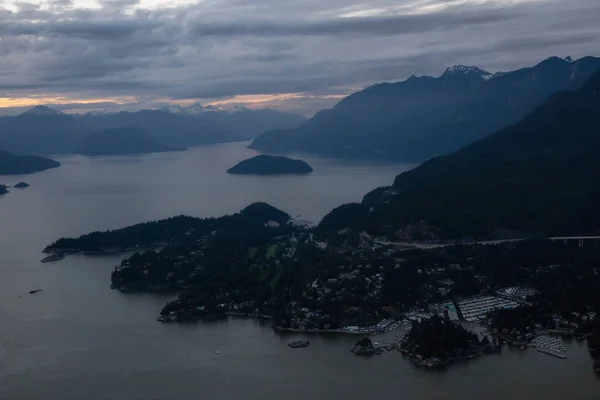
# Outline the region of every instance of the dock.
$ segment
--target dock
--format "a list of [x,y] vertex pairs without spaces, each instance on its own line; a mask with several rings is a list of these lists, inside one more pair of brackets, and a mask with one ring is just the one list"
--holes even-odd
[[542,353],[550,355],[562,359],[567,359],[566,351],[561,340],[560,339],[551,337],[547,335],[542,335],[535,338],[531,343],[534,348],[538,351]]

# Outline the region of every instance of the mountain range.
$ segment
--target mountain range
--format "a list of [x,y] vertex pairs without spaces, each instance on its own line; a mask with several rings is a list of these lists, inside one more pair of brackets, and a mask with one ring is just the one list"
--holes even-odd
[[397,176],[392,186],[380,188],[366,195],[361,204],[350,204],[338,207],[323,219],[316,230],[322,234],[332,234],[345,228],[364,230],[394,238],[415,239],[406,232],[427,232],[444,238],[485,237],[500,231],[533,233],[540,232],[550,235],[597,234],[600,230],[600,188],[597,184],[600,177],[600,70],[589,78],[579,90],[556,93],[519,122],[471,144],[454,153],[434,158],[414,169]]
[[305,152],[342,157],[358,157],[381,158],[420,162],[429,158],[454,151],[473,141],[484,137],[523,118],[547,98],[558,91],[578,89],[600,66],[600,58],[585,57],[575,61],[568,58],[551,57],[534,66],[513,71],[493,74],[476,67],[458,66],[449,68],[439,77],[413,76],[402,82],[377,84],[344,98],[333,109],[321,111],[296,129],[279,129],[266,132],[254,140],[250,147],[263,152]]
[[244,107],[237,107],[225,110],[214,106],[203,106],[200,104],[196,103],[186,107],[178,106],[164,107],[160,110],[167,111],[176,114],[193,116],[206,119],[214,122],[238,134],[247,139],[253,139],[264,132],[275,128],[284,129],[289,129],[298,127],[307,120],[304,116],[297,114],[270,109],[259,109],[255,110]]
[[0,149],[20,154],[48,155],[49,154],[70,153],[74,151],[78,142],[85,136],[92,132],[91,128],[71,116],[44,106],[37,106],[17,116],[0,118]]
[[[69,115],[45,106],[37,106],[17,116],[0,118],[0,149],[22,154],[44,155],[53,154],[76,153],[87,136],[94,132],[136,126],[142,128],[155,140],[170,148],[179,148],[245,140],[265,129],[271,129],[277,127],[286,128],[302,123],[305,117],[271,110],[257,110],[241,109],[234,112],[218,110],[197,105],[189,108],[176,107],[168,110],[143,110],[135,112],[101,113],[93,113]],[[204,112],[194,113],[194,108]]]
[[158,110],[142,110],[137,112],[131,112],[125,111],[112,114],[87,114],[76,116],[77,120],[91,127],[93,131],[101,131],[132,126],[138,126],[147,131],[153,138],[169,147],[190,147],[225,142],[242,141],[243,137],[211,121],[186,115],[180,115]]
[[160,152],[165,152],[174,150],[156,140],[144,129],[138,126],[129,126],[131,127],[113,128],[102,131],[95,132],[85,137],[78,149],[76,153],[89,156],[136,154],[144,154]]

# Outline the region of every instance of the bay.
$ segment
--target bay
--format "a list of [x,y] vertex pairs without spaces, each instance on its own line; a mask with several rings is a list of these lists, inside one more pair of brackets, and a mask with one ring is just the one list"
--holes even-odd
[[[225,171],[237,162],[257,154],[238,143],[137,157],[59,157],[62,167],[29,176],[0,177],[0,183],[13,184],[22,180],[32,185],[24,190],[13,189],[0,200],[0,399],[284,399],[366,399],[378,396],[408,399],[461,399],[475,397],[495,400],[515,396],[520,399],[595,399],[600,391],[600,381],[593,373],[585,344],[576,342],[567,343],[568,359],[560,360],[532,351],[509,351],[434,372],[416,369],[396,351],[372,358],[358,358],[349,352],[356,338],[336,335],[281,335],[271,331],[268,322],[236,318],[186,325],[167,325],[156,322],[157,312],[170,297],[145,294],[126,295],[109,289],[110,272],[124,255],[88,257],[77,255],[56,263],[40,264],[42,247],[61,236],[74,236],[95,230],[116,228],[140,222],[182,214],[204,217],[236,212],[254,201],[265,201],[293,215],[316,222],[334,207],[347,202],[360,200],[365,193],[379,186],[391,184],[395,175],[413,166],[393,164],[348,163],[299,155],[316,170],[307,176],[261,177],[227,175]],[[297,338],[309,338],[312,344],[306,349],[290,349],[286,343]],[[27,292],[37,288],[44,290],[32,296]]]

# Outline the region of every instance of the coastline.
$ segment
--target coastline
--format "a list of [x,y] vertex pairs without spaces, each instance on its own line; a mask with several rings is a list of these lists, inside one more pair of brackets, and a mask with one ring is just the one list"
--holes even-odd
[[[162,315],[157,318],[157,321],[165,323],[175,323],[196,322],[206,320],[210,320],[218,318],[233,317],[259,319],[273,319],[272,315],[264,314],[246,313],[230,311],[217,314],[211,314],[203,316],[189,316],[185,318],[179,318],[175,315]],[[273,326],[271,327],[275,332],[281,332],[315,334],[335,334],[358,335],[365,335],[376,336],[385,333],[390,332],[403,326],[404,325],[400,325],[393,329],[382,331],[373,330],[371,331],[350,331],[342,329],[309,329],[287,328],[279,326]]]
[[536,351],[556,357],[560,359],[566,359],[567,357],[565,354],[559,353],[550,349],[543,348],[539,347],[535,347]]
[[166,244],[158,244],[143,246],[138,246],[130,247],[123,249],[112,248],[97,250],[85,250],[69,248],[53,248],[47,247],[43,249],[42,253],[49,254],[60,254],[71,255],[75,254],[92,255],[114,254],[130,252],[130,251],[143,250],[164,246]]
[[194,322],[198,322],[206,320],[211,320],[228,317],[248,318],[257,319],[272,319],[272,316],[265,314],[244,313],[238,312],[232,312],[228,311],[223,313],[215,314],[209,314],[202,316],[188,316],[182,319],[174,315],[162,315],[157,318],[157,322],[168,323],[179,323]]
[[[70,248],[51,248],[48,246],[42,250],[42,253],[47,255],[41,262],[54,262],[59,261],[70,255],[80,254],[86,256],[91,256],[114,255],[124,253],[149,250],[154,249],[158,249],[166,245],[166,243],[159,243],[145,246],[135,246],[122,249],[112,248],[97,250],[85,250]],[[121,291],[125,293],[126,291]]]
[[372,334],[368,332],[360,332],[350,331],[338,329],[308,329],[286,328],[277,326],[273,326],[272,329],[278,332],[282,332],[305,333],[314,333],[337,334],[362,335]]
[[453,357],[445,359],[438,359],[434,360],[428,359],[419,359],[417,355],[409,355],[411,361],[416,367],[421,368],[431,369],[442,368],[451,364],[466,361],[472,360],[481,357],[484,353],[482,352],[477,352],[479,353],[468,356],[462,357]]

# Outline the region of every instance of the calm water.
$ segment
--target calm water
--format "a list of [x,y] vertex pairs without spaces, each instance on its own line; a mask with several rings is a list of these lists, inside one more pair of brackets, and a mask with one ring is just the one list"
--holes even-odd
[[[338,204],[359,200],[367,191],[392,182],[394,176],[410,166],[396,165],[344,165],[321,159],[302,157],[316,169],[312,175],[295,177],[248,177],[227,175],[224,170],[254,153],[239,144],[194,149],[187,152],[135,157],[103,158],[65,157],[60,168],[25,177],[0,177],[0,183],[13,184],[23,179],[33,186],[0,196],[0,399],[204,399],[368,399],[378,396],[405,399],[461,399],[472,398],[499,399],[597,399],[600,392],[600,380],[594,376],[585,346],[576,342],[567,345],[568,360],[559,360],[531,351],[512,351],[452,367],[444,372],[429,372],[415,369],[398,352],[367,359],[355,357],[349,351],[355,338],[340,336],[311,336],[311,347],[294,350],[287,347],[289,340],[303,336],[281,336],[256,320],[232,319],[194,325],[165,325],[155,322],[158,311],[169,297],[146,295],[124,295],[109,289],[109,273],[121,256],[88,257],[74,256],[57,263],[40,264],[42,247],[62,235],[73,235],[181,214],[213,216],[234,212],[254,201],[264,200],[292,214],[316,221]],[[29,296],[29,289],[43,288],[44,292]]]

